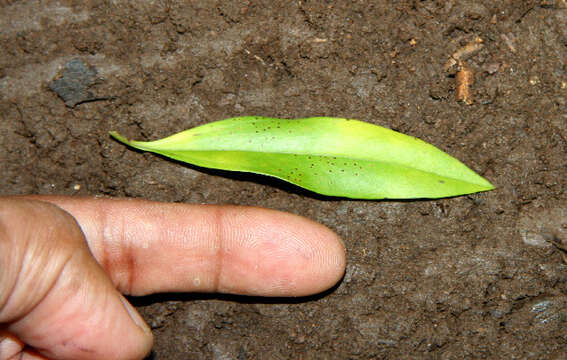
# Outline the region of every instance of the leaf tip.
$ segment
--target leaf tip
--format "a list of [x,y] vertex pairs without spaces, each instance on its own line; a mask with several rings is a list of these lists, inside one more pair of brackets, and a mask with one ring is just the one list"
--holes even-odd
[[497,189],[496,188],[493,184],[487,181],[488,184],[485,191],[489,191]]
[[120,142],[125,144],[129,144],[130,143],[128,139],[125,137],[119,134],[118,132],[114,131],[110,131],[109,134],[111,137]]
[[[497,189],[494,185],[484,178],[479,176],[482,181],[476,184],[475,188],[470,190],[469,194],[477,193],[482,192],[486,192],[491,191]],[[464,195],[466,194],[461,194]]]
[[483,177],[481,177],[482,181],[482,184],[478,184],[484,188],[480,191],[490,191],[496,189],[496,188],[493,184]]

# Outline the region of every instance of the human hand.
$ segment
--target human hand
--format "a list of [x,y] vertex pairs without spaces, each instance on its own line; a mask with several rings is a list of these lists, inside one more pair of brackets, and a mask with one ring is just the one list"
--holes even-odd
[[151,332],[140,316],[121,294],[142,295],[159,292],[214,292],[266,296],[302,296],[320,292],[334,285],[345,272],[345,249],[339,238],[327,228],[304,218],[272,210],[246,207],[155,203],[147,201],[38,196],[29,198],[13,197],[0,198],[0,360],[13,358],[34,359],[141,359],[150,352],[153,340]]

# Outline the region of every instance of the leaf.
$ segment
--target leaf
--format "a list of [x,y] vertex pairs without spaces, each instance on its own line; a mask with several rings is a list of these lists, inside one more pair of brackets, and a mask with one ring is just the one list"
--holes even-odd
[[456,159],[433,146],[418,139],[378,126],[356,120],[322,117],[289,120],[285,119],[246,116],[219,121],[196,127],[159,140],[147,142],[128,140],[114,131],[109,134],[117,140],[140,150],[149,151],[198,166],[223,170],[240,171],[268,175],[278,178],[323,195],[365,199],[378,199],[437,198],[461,195],[494,189],[493,185]]

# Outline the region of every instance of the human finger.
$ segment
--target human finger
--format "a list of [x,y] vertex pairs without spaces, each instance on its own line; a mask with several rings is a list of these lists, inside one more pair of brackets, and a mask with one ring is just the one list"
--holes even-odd
[[141,359],[150,351],[153,342],[151,332],[134,309],[116,289],[89,251],[84,236],[74,218],[62,209],[46,202],[14,198],[0,198],[0,329],[3,335],[0,344],[0,359],[6,354],[14,358],[40,359],[44,357],[56,359]]
[[267,296],[301,296],[320,292],[334,285],[343,276],[346,264],[344,246],[338,236],[326,227],[302,217],[278,211],[252,207],[205,205],[171,204],[139,200],[56,197],[41,197],[40,200],[52,202],[72,214],[77,220],[85,235],[92,253],[121,292],[134,295],[141,295],[158,292],[215,292]]

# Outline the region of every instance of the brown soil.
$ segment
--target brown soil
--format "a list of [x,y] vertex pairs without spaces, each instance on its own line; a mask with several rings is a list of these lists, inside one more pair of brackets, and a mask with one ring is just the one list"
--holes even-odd
[[[0,190],[2,194],[63,194],[127,196],[174,202],[247,204],[297,213],[329,226],[341,235],[348,249],[348,266],[344,281],[327,293],[306,299],[262,299],[239,297],[178,295],[157,296],[134,300],[156,334],[153,359],[257,359],[318,358],[450,359],[473,358],[508,359],[566,359],[567,343],[567,269],[561,251],[551,240],[567,242],[567,6],[565,0],[483,1],[196,1],[5,1],[0,4]],[[204,171],[152,155],[133,151],[109,139],[108,130],[118,130],[130,137],[154,139],[200,124],[240,115],[259,115],[294,118],[321,115],[356,118],[398,130],[430,142],[466,163],[498,186],[494,192],[433,201],[356,201],[322,198],[263,178]],[[72,59],[80,59],[97,73],[79,84],[80,99],[60,99],[49,85]],[[452,54],[475,74],[472,106],[455,100],[457,66],[445,67]],[[468,53],[465,48],[478,36],[483,40],[481,48]]]

